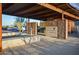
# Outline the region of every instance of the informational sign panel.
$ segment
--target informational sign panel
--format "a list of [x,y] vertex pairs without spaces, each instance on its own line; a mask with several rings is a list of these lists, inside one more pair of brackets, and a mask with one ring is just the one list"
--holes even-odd
[[46,29],[46,36],[55,37],[57,37],[57,29],[58,31],[57,26],[47,26]]

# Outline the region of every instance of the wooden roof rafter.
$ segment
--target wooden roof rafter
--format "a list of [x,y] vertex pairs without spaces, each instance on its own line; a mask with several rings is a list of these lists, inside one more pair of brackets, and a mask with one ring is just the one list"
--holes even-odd
[[[21,3],[21,4],[18,3],[18,4],[17,3],[13,7],[16,7],[14,10],[14,11],[12,11],[12,14],[18,13],[16,13],[21,11],[26,8],[25,7],[31,7],[31,5],[29,6],[28,2],[27,4]],[[16,6],[17,6],[17,7]]]
[[56,7],[53,5],[46,3],[37,3],[40,5],[50,9],[58,12],[61,13],[63,12],[63,14],[76,19],[79,19],[79,17],[67,12],[61,9]]
[[54,5],[54,6],[63,10],[72,14],[77,15],[76,11],[69,7],[68,4],[70,3],[54,3],[50,5]]
[[47,18],[52,16],[52,18],[55,14],[56,16],[60,13],[57,14],[57,12],[51,13],[51,12],[47,14],[44,14],[38,17],[43,17]]
[[27,9],[27,7],[23,12],[23,10],[19,12],[17,12],[17,14],[21,14],[28,13],[32,11],[38,10],[43,7],[40,7],[42,6],[36,5],[32,7],[31,7]]
[[[18,4],[17,3],[13,4],[15,3],[9,4],[5,3],[7,4],[3,3],[3,9],[2,13],[4,14],[17,16],[22,17],[30,17],[34,18],[32,17],[39,19],[37,18],[43,19],[41,18],[45,19],[51,17],[56,16],[56,15],[61,17],[63,15],[61,15],[63,12],[64,16],[68,16],[65,18],[79,19],[78,14],[79,13],[77,13],[66,5],[65,3],[29,3],[31,4],[27,3],[23,4],[22,3]],[[55,7],[55,5],[56,5],[56,6]]]
[[30,13],[25,13],[20,15],[32,16],[39,16],[43,14],[44,14],[52,12],[47,9],[48,10],[43,9],[45,10],[41,10],[36,12]]
[[[7,10],[8,8],[11,7],[14,3],[10,3],[8,4],[7,2],[5,5],[2,5],[2,8],[4,11]],[[5,6],[6,5],[6,6]]]

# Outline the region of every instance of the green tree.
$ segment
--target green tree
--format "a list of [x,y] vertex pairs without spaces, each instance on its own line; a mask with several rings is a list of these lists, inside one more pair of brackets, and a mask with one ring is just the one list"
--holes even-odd
[[23,25],[24,26],[26,21],[25,18],[17,17],[15,23],[14,21],[15,25],[16,26],[17,26],[20,33],[22,30]]

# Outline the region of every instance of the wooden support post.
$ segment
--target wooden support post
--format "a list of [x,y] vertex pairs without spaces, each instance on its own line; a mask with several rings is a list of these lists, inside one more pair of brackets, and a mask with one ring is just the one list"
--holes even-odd
[[62,20],[64,20],[64,12],[62,10]]
[[68,18],[68,32],[70,33],[75,30],[75,22],[73,20],[69,20]]
[[0,2],[0,53],[2,50],[2,4]]
[[27,32],[25,33],[29,34],[29,25],[30,27],[29,23],[30,21],[28,17],[26,25]]
[[65,22],[65,39],[69,38],[68,37],[68,19],[66,19]]

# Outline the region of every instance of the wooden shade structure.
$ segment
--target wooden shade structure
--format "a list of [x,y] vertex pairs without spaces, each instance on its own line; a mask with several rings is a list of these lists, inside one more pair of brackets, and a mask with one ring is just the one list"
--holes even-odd
[[37,3],[39,4],[33,3],[29,3],[31,4],[27,3],[24,4],[22,3],[17,4],[19,3],[8,3],[10,4],[6,3],[3,3],[2,6],[3,12],[2,13],[4,14],[17,16],[21,17],[34,18],[32,19],[46,20],[48,18],[53,17],[57,17],[55,18],[61,17],[62,12],[65,16],[65,18],[69,18],[70,20],[70,18],[74,20],[78,20],[79,18],[79,16],[77,16],[77,13],[72,9],[68,7],[66,3],[50,3],[52,4],[46,3]]
[[[4,14],[16,16],[22,17],[35,19],[42,20],[46,21],[50,19],[49,18],[57,19],[57,18],[61,18],[60,22],[59,20],[58,20],[61,24],[64,24],[65,22],[64,28],[66,26],[67,28],[66,22],[68,21],[66,21],[63,23],[61,22],[65,19],[73,20],[76,21],[74,20],[79,20],[79,17],[77,12],[72,9],[68,6],[70,4],[64,3],[24,3],[26,4],[21,3],[17,4],[19,3],[3,3],[2,6],[3,11],[1,12]],[[69,31],[65,30],[63,30],[67,32]],[[61,25],[60,27],[62,27]]]
[[[0,20],[2,16],[1,15],[4,14],[16,16],[22,17],[35,19],[47,21],[49,18],[57,19],[58,21],[59,26],[58,24],[59,31],[58,36],[60,37],[67,38],[68,34],[68,32],[67,27],[68,29],[67,24],[68,21],[63,19],[77,20],[79,20],[79,16],[77,14],[77,12],[76,12],[72,9],[69,7],[68,7],[66,3],[3,3],[2,5],[0,4]],[[1,30],[1,23],[0,24],[0,28]],[[0,35],[1,35],[2,30],[1,32],[0,30]],[[62,18],[58,20],[57,18]],[[1,41],[1,36],[0,38],[0,43]],[[1,8],[2,6],[2,10]],[[0,21],[1,22],[1,19]]]

